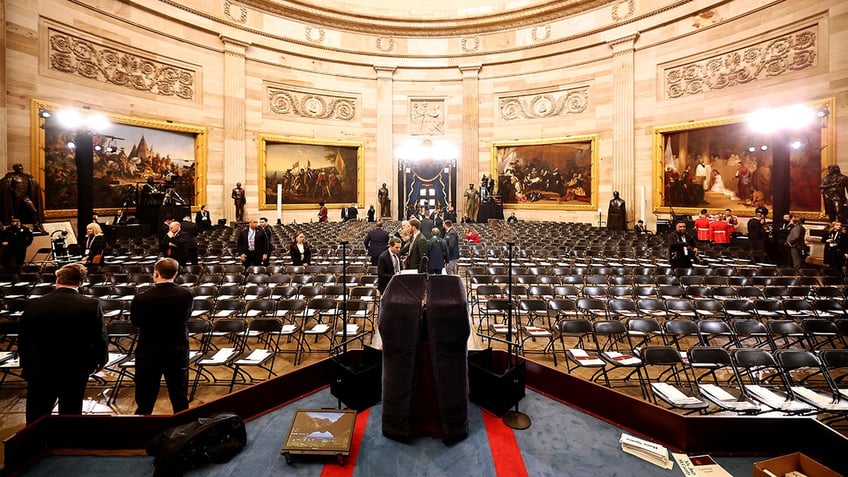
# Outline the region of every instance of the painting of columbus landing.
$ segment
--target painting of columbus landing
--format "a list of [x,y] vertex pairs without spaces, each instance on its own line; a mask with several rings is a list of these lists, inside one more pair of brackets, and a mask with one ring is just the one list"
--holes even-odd
[[279,198],[283,208],[294,209],[317,208],[318,203],[351,205],[363,203],[363,177],[362,156],[364,147],[363,143],[260,136],[260,209],[275,209]]
[[[197,154],[204,132],[202,128],[137,120],[134,124],[122,123],[120,118],[111,117],[112,124],[105,130],[93,136],[93,200],[95,209],[101,213],[113,209],[138,206],[137,187],[150,179],[161,186],[169,176],[173,181],[175,191],[188,206],[201,199],[197,186],[199,158]],[[45,194],[45,209],[49,217],[61,217],[73,212],[76,208],[78,187],[75,151],[67,144],[76,140],[75,132],[63,130],[59,124],[48,119],[43,126],[43,166],[44,174],[41,178]],[[123,121],[134,121],[124,117]]]
[[598,201],[597,196],[598,179],[597,136],[583,136],[539,141],[522,141],[500,142],[492,144],[492,162],[498,185],[497,192],[502,198],[505,207],[522,208],[553,208],[571,210],[596,210]]
[[[762,206],[772,211],[775,192],[772,186],[773,148],[774,137],[752,132],[742,117],[658,128],[654,132],[655,170],[662,172],[655,184],[655,212],[697,214],[702,208],[714,212],[728,208],[738,215],[753,215],[755,208]],[[825,139],[826,130],[819,123],[790,133],[790,210],[808,218],[819,218],[822,212],[821,194],[819,187],[823,171],[833,159],[827,151]]]

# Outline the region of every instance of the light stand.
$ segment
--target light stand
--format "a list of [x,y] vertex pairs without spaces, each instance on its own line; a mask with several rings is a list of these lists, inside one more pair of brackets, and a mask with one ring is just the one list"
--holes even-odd
[[[517,359],[514,355],[517,351],[517,346],[514,345],[512,340],[513,320],[513,296],[512,292],[513,270],[513,252],[514,242],[507,242],[508,248],[508,302],[506,319],[507,321],[507,334],[506,338],[507,344],[507,352],[508,358],[507,369],[511,369],[516,363]],[[513,429],[522,430],[531,427],[531,419],[524,413],[519,410],[518,401],[516,401],[514,410],[506,411],[502,418],[504,424]]]
[[601,228],[602,226],[602,209],[600,208],[598,208],[598,214],[599,218],[598,227]]
[[342,249],[342,265],[343,269],[342,273],[343,291],[343,305],[342,318],[343,322],[342,335],[342,353],[347,353],[347,337],[348,311],[347,288],[347,278],[346,255],[347,253],[346,248],[349,242],[345,240],[346,241],[341,241]]

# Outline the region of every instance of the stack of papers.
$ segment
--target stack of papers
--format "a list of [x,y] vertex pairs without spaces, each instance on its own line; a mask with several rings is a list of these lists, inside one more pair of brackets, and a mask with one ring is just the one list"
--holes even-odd
[[633,455],[662,468],[669,469],[673,468],[673,462],[670,460],[667,448],[659,444],[644,440],[626,433],[622,433],[620,440],[622,450],[627,453]]

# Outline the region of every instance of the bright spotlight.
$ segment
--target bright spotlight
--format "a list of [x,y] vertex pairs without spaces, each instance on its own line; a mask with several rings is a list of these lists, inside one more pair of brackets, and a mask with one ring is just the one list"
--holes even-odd
[[103,147],[99,145],[95,145],[97,146],[94,146],[94,150],[100,152],[98,151],[102,151]]
[[748,152],[752,153],[756,151],[756,148],[753,146],[749,146],[747,150],[748,150]]
[[66,145],[68,149],[75,149],[76,146],[74,142],[73,141],[69,141]]
[[792,141],[790,145],[791,148],[797,150],[801,149],[802,145],[802,142],[798,140],[794,140],[796,141]]
[[768,145],[764,144],[760,146],[760,148],[763,152],[764,151],[768,150]]

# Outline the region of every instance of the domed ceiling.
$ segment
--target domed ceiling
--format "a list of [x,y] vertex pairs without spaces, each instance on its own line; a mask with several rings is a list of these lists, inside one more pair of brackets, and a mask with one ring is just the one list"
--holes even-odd
[[422,36],[437,35],[457,35],[471,32],[480,33],[529,24],[538,24],[576,14],[614,2],[607,0],[518,0],[509,1],[487,0],[358,0],[315,0],[311,1],[287,0],[241,0],[246,4],[258,9],[290,18],[343,30],[380,32],[384,35]]

